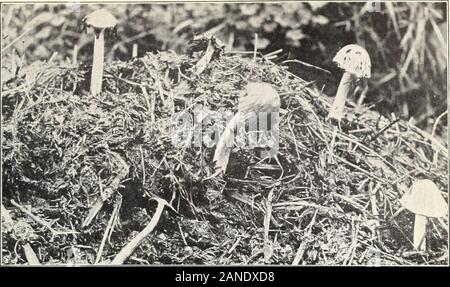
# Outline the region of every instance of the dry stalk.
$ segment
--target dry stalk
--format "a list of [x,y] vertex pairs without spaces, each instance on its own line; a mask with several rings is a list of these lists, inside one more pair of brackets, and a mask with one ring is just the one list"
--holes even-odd
[[157,208],[151,220],[147,226],[134,238],[124,247],[114,259],[111,264],[114,265],[122,265],[125,261],[134,251],[150,233],[151,233],[158,223],[165,206],[171,207],[170,208],[175,211],[164,199],[158,198],[152,198],[158,202]]

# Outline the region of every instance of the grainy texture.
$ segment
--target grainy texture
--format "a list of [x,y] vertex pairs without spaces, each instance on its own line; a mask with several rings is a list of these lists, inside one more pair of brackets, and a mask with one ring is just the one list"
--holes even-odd
[[[429,135],[402,121],[395,122],[369,110],[347,107],[336,141],[333,162],[327,164],[328,146],[335,126],[326,120],[330,103],[328,98],[309,87],[309,83],[258,55],[255,62],[249,57],[217,53],[200,75],[195,75],[195,65],[205,51],[201,49],[189,56],[169,52],[151,53],[128,62],[116,61],[105,65],[103,92],[94,98],[88,92],[89,66],[60,66],[42,63],[4,84],[2,94],[3,204],[11,213],[17,228],[3,234],[3,264],[23,264],[26,258],[14,248],[20,238],[30,243],[42,264],[93,264],[116,200],[121,197],[120,219],[114,221],[110,239],[104,248],[102,262],[106,265],[149,222],[156,205],[147,199],[156,196],[167,200],[179,213],[164,212],[155,230],[136,250],[126,263],[137,264],[258,264],[264,262],[265,239],[274,252],[266,261],[277,264],[309,264],[337,265],[350,264],[442,264],[447,262],[447,231],[436,220],[428,235],[429,247],[426,255],[411,252],[413,217],[408,211],[391,217],[400,208],[399,199],[416,178],[433,179],[448,200],[447,154],[445,143],[430,139]],[[240,94],[250,80],[270,83],[281,96],[281,108],[287,111],[281,116],[279,160],[260,163],[255,150],[237,149],[230,157],[230,172],[223,177],[204,181],[213,171],[212,157],[215,149],[203,146],[180,148],[173,145],[173,113],[192,113],[197,103],[212,111],[236,110]],[[34,215],[52,224],[52,229],[79,232],[72,234],[53,234],[11,205],[12,199],[29,208]],[[102,195],[107,201],[89,226],[81,227],[92,205]],[[271,207],[270,228],[265,238],[264,224],[267,207]],[[123,167],[116,154],[129,166],[128,174],[122,178]],[[23,222],[27,224],[27,233],[17,231]],[[224,127],[225,122],[209,122]]]

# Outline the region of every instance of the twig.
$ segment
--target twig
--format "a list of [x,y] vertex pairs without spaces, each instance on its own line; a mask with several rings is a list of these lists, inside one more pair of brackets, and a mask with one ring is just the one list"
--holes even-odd
[[[292,265],[298,265],[303,256],[304,253],[308,244],[307,245],[307,241],[303,240],[305,241],[302,241],[296,253],[296,255],[292,263]],[[311,235],[312,229],[315,223],[318,211],[316,209],[313,216],[313,217],[307,228],[307,230],[304,237],[302,238],[307,238]]]
[[24,36],[30,32],[36,27],[34,26],[31,27],[25,31],[11,42],[3,48],[1,50],[1,54],[3,54],[6,50],[17,42]]
[[267,54],[263,55],[263,59],[268,60],[272,60],[278,57],[278,53],[279,55],[283,50],[284,49],[280,49],[273,51]]
[[182,30],[183,29],[190,26],[193,22],[194,23],[193,19],[189,19],[185,20],[180,23],[175,27],[174,28],[172,31],[172,33],[176,34]]
[[53,235],[68,234],[75,234],[79,232],[73,231],[57,231],[51,227],[51,224],[43,220],[37,216],[33,214],[25,208],[13,200],[11,200],[11,204],[18,208],[20,210],[27,215],[36,222],[45,227],[51,231]]
[[85,219],[82,224],[82,227],[85,227],[90,225],[92,221],[101,209],[103,206],[104,202],[101,196],[98,196],[97,200],[94,203],[91,207],[89,211],[88,215]]
[[391,122],[386,126],[379,131],[378,133],[373,136],[369,136],[369,137],[366,141],[362,141],[365,142],[374,141],[376,139],[385,131],[398,122],[399,122],[400,119],[395,119],[395,120]]
[[164,199],[158,198],[152,198],[158,202],[157,208],[151,220],[147,226],[134,238],[124,247],[114,259],[111,264],[114,265],[120,265],[124,263],[124,262],[134,251],[142,242],[153,230],[156,226],[160,218],[165,206],[171,207],[170,208],[175,211]]
[[82,227],[85,227],[89,225],[104,205],[104,202],[108,199],[116,192],[119,187],[121,181],[126,177],[129,172],[129,167],[119,154],[115,152],[110,152],[116,160],[117,163],[121,168],[118,173],[118,174],[112,181],[109,186],[105,189],[104,196],[102,195],[99,196],[93,206],[91,207],[87,217],[82,223]]
[[301,200],[296,200],[298,201],[279,202],[272,205],[274,209],[285,209],[291,206],[294,207],[298,206],[304,208],[309,207],[318,209],[322,211],[323,212],[328,212],[332,209],[329,207],[327,207],[311,203]]
[[302,241],[297,251],[294,259],[291,265],[298,265],[300,262],[306,249],[307,243],[304,241]]
[[375,226],[375,233],[379,241],[380,239],[381,241],[381,235],[380,237],[379,228],[380,225],[379,220],[379,214],[377,198],[377,192],[380,186],[378,182],[374,188],[372,180],[369,184],[369,194],[370,198],[371,210],[373,215],[376,219]]
[[338,130],[338,127],[335,126],[333,129],[332,138],[329,145],[328,146],[329,150],[328,151],[329,157],[328,155],[327,163],[331,164],[333,161],[334,151],[334,147],[336,143],[336,138]]
[[142,145],[139,146],[139,147],[141,158],[142,177],[142,186],[145,187],[146,177],[145,165],[144,154],[142,147]]
[[356,209],[365,214],[373,218],[374,216],[366,210],[365,209],[365,208],[351,198],[344,195],[339,194],[335,192],[330,193],[335,197],[336,197],[346,202]]
[[352,242],[350,246],[345,259],[344,260],[343,264],[346,265],[351,265],[354,257],[354,255],[358,241],[358,234],[360,229],[359,224],[360,223],[356,223],[356,228],[355,228],[353,220],[352,221],[352,232],[353,230]]
[[113,45],[108,55],[108,60],[112,59],[116,50],[122,45],[132,42],[145,37],[154,33],[154,30],[146,30],[134,36],[123,40]]
[[24,253],[29,265],[35,266],[36,265],[41,265],[41,264],[37,256],[32,248],[29,243],[26,243],[23,247]]
[[100,260],[101,259],[104,247],[109,234],[112,233],[112,229],[114,221],[117,215],[121,205],[122,200],[122,196],[119,195],[117,200],[114,206],[113,212],[112,212],[106,228],[96,257],[95,264],[97,264]]
[[188,246],[184,233],[179,222],[177,220],[177,223],[182,239],[185,246]]
[[286,60],[282,62],[282,64],[289,63],[297,63],[303,65],[307,67],[312,68],[319,70],[328,74],[331,74],[331,72],[327,70],[322,68],[305,62],[295,59],[291,60]]
[[147,106],[149,114],[150,114],[151,122],[154,123],[155,121],[155,102],[153,94],[152,95],[151,102],[149,98],[150,98],[148,93],[144,85],[140,85],[140,87],[144,96]]
[[440,149],[440,150],[447,159],[448,157],[448,151],[446,147],[439,141],[428,133],[420,129],[412,124],[413,123],[408,122],[407,124],[409,128],[426,139],[429,140],[430,140],[434,147],[436,147]]
[[378,177],[367,171],[354,164],[353,164],[342,158],[336,155],[332,155],[336,158],[348,165],[354,168],[368,176],[376,180],[389,186],[390,184],[389,182],[383,179]]
[[271,189],[268,195],[268,197],[266,203],[266,210],[264,220],[264,260],[266,264],[269,263],[270,258],[273,254],[272,244],[271,243],[269,239],[269,231],[272,212],[273,189]]
[[[439,122],[443,116],[444,117],[448,112],[448,110],[447,110],[444,112],[436,118],[435,122],[432,129],[431,137],[433,138],[435,137],[435,133]],[[433,155],[433,163],[436,164],[438,159],[438,155],[439,151],[435,151]]]
[[217,33],[224,28],[228,24],[227,21],[223,21],[222,23],[218,24],[218,25],[213,27],[205,32],[203,34],[208,37],[212,37],[213,35]]
[[241,237],[238,237],[234,244],[232,246],[228,251],[227,254],[231,254],[235,249],[238,245],[241,240]]
[[244,195],[241,194],[237,192],[229,192],[228,195],[233,198],[239,201],[248,205],[253,209],[255,208],[260,211],[264,213],[264,211],[262,207],[258,204],[249,199]]
[[206,68],[211,60],[214,53],[214,46],[211,40],[208,43],[207,49],[206,50],[202,57],[199,59],[195,66],[195,75],[200,75]]

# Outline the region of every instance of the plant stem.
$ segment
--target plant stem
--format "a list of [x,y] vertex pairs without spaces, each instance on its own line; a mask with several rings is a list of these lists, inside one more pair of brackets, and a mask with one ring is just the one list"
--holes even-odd
[[345,72],[342,77],[332,106],[329,113],[328,118],[332,118],[337,120],[340,121],[342,117],[346,99],[349,93],[352,86],[354,76],[350,73],[349,72]]
[[28,242],[23,246],[23,248],[25,255],[26,258],[29,264],[30,265],[34,266],[37,265],[41,265],[41,264],[36,254]]
[[427,218],[424,216],[420,215],[416,215],[415,218],[414,231],[413,244],[415,249],[419,251],[425,251],[426,243],[426,230]]
[[158,204],[155,212],[152,218],[147,226],[134,238],[125,246],[113,260],[111,264],[114,265],[122,265],[125,261],[151,232],[153,231],[159,221],[163,211],[164,207],[169,204],[165,200],[157,199]]
[[98,35],[96,35],[94,42],[93,64],[92,67],[91,81],[90,90],[92,95],[95,96],[101,92],[102,84],[103,71],[104,55],[104,29],[102,29]]
[[215,152],[213,160],[215,163],[216,173],[215,171],[214,176],[222,172],[225,173],[226,171],[231,151],[234,145],[234,131],[236,130],[238,123],[242,120],[242,116],[239,111],[230,121],[225,128],[222,135],[217,143]]

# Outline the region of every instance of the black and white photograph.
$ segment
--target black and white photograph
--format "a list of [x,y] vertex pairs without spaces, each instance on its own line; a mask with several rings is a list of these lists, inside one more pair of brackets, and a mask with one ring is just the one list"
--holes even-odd
[[[445,266],[449,264],[448,175],[448,2],[344,1],[162,2],[43,2],[1,2],[1,266],[316,266]],[[243,280],[235,273],[234,281]]]

